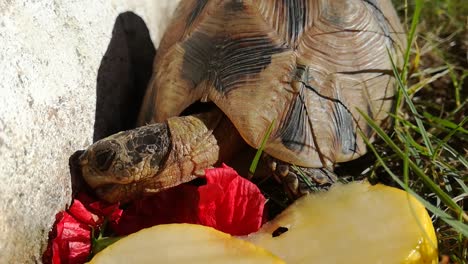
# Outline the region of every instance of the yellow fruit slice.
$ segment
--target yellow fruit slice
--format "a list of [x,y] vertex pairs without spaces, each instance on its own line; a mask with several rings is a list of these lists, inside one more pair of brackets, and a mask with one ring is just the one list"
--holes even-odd
[[198,225],[186,224],[169,224],[167,225],[160,225],[139,231],[124,238],[111,245],[99,253],[89,262],[95,264],[142,263],[246,263],[285,263],[269,252],[246,241],[236,238],[212,228]]
[[[257,233],[249,235],[246,240],[265,248],[283,259],[289,264],[302,263],[357,263],[361,264],[368,263],[392,264],[399,263],[437,263],[437,241],[430,217],[422,204],[402,190],[381,185],[371,186],[367,183],[352,183],[345,185],[337,185],[327,192],[307,196],[300,199],[273,220],[265,225]],[[286,230],[287,227],[287,231],[278,236],[272,237]]]

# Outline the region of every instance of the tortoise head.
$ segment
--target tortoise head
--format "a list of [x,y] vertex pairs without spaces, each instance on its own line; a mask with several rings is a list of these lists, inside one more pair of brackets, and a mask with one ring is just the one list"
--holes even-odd
[[[219,158],[219,144],[230,144],[223,139],[217,140],[212,131],[219,126],[224,134],[230,128],[220,124],[224,116],[221,112],[216,109],[214,111],[188,116],[169,118],[166,122],[153,124],[118,133],[98,141],[89,147],[79,158],[83,178],[101,199],[111,202],[132,200],[139,197],[152,194],[192,180],[204,174],[204,170],[217,162]],[[223,137],[228,139],[233,136]]]
[[80,156],[79,161],[84,179],[88,184],[103,199],[111,202],[121,200],[126,200],[142,192],[141,187],[147,180],[152,179],[159,173],[160,169],[164,164],[170,148],[170,135],[169,130],[166,124],[162,123],[142,127],[132,130],[121,132],[100,140],[96,142],[92,145]]

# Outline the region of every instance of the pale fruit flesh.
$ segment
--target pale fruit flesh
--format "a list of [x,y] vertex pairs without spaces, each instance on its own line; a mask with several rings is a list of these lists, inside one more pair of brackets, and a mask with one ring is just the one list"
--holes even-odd
[[[422,204],[405,192],[395,188],[379,185],[372,186],[367,183],[353,183],[345,185],[339,185],[332,187],[330,191],[307,196],[298,200],[272,221],[264,225],[257,233],[249,235],[246,240],[265,248],[289,263],[362,263],[437,263],[437,241],[430,217]],[[280,227],[284,227],[289,230],[276,237],[271,236]]]
[[[437,264],[437,242],[434,229],[429,216],[423,205],[407,193],[398,189],[381,185],[371,186],[367,183],[352,183],[345,185],[335,185],[330,191],[307,196],[298,200],[273,220],[266,224],[256,233],[243,237],[244,241],[208,227],[188,224],[172,224],[155,226],[138,232],[118,241],[95,256],[91,263],[260,263],[358,263],[362,264],[373,263]],[[274,237],[280,227],[287,231]]]
[[169,224],[167,225],[160,225],[139,231],[124,238],[111,245],[99,253],[89,262],[93,264],[143,263],[240,263],[251,264],[272,263],[279,264],[284,262],[269,252],[249,242],[236,238],[212,228],[199,225],[185,224]]

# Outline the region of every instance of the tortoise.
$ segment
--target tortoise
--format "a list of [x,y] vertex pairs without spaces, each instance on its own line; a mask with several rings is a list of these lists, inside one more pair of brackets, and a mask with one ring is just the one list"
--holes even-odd
[[[102,199],[109,201],[128,201],[144,195],[151,194],[203,176],[205,169],[233,157],[243,141],[257,150],[268,128],[273,127],[264,148],[267,163],[272,173],[295,198],[309,191],[308,182],[297,174],[302,173],[319,189],[326,188],[338,179],[333,172],[335,164],[355,159],[366,153],[366,146],[358,131],[372,139],[372,131],[358,110],[362,111],[382,126],[387,122],[388,112],[392,109],[395,90],[390,54],[397,57],[405,40],[403,30],[390,0],[188,0],[181,1],[161,41],[154,63],[154,72],[143,100],[136,129],[120,132],[95,142],[79,158],[84,179]],[[181,116],[184,111],[197,102],[212,104],[207,110]],[[292,166],[297,166],[302,172],[295,171]]]

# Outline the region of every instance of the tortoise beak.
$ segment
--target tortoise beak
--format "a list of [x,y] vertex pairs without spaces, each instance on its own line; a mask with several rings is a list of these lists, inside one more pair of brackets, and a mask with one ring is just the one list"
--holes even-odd
[[114,151],[97,152],[92,149],[86,151],[78,157],[78,164],[85,182],[92,188],[95,189],[102,186],[112,184],[127,184],[134,179],[129,176],[127,171],[120,171],[119,177],[112,175],[112,171],[110,168],[112,164],[116,154]]
[[83,152],[78,158],[78,163],[80,167],[82,167],[88,164],[89,162],[87,157],[87,153],[88,152],[84,151]]

